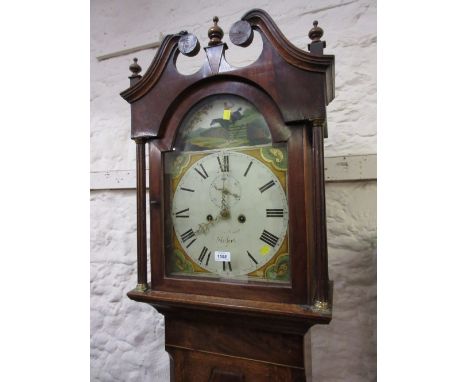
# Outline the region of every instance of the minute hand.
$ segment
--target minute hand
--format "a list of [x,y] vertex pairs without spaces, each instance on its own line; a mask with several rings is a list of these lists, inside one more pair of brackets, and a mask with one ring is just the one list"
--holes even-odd
[[221,194],[221,199],[222,209],[220,212],[220,216],[223,218],[228,218],[230,214],[229,207],[227,203],[226,202],[226,192],[224,180],[223,181],[223,188],[217,190],[220,190],[222,195]]

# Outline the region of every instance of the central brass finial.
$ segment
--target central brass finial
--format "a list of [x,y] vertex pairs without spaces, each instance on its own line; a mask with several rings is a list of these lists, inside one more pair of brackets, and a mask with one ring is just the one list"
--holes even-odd
[[208,44],[210,46],[218,45],[218,44],[222,43],[222,39],[224,35],[224,34],[223,30],[218,26],[219,17],[215,16],[213,18],[214,25],[208,30],[208,36],[210,40]]

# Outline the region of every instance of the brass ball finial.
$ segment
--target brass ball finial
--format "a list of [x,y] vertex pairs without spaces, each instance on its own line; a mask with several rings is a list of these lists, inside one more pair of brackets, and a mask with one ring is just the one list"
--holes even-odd
[[224,35],[224,34],[223,30],[218,26],[219,17],[215,16],[213,18],[214,25],[208,30],[208,36],[210,40],[208,44],[210,46],[218,45],[218,44],[222,43],[222,39]]
[[139,72],[140,73],[142,69],[140,65],[138,63],[138,59],[134,57],[133,62],[129,67],[129,69],[132,73],[131,77],[135,77],[139,76]]
[[316,19],[313,23],[313,28],[310,30],[308,35],[310,39],[311,39],[313,43],[318,42],[320,42],[320,40],[324,33],[323,29],[320,27],[318,27],[318,22]]

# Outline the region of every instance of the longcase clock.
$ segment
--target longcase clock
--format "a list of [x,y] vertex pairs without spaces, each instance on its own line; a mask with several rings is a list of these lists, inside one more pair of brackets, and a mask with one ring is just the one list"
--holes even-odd
[[[171,357],[171,377],[173,381],[304,381],[310,378],[310,369],[304,355],[304,335],[312,325],[331,322],[332,289],[328,272],[323,154],[323,141],[326,136],[326,105],[334,98],[334,56],[323,54],[322,30],[315,21],[310,33],[309,53],[298,49],[287,40],[266,12],[254,8],[231,27],[229,37],[232,43],[244,47],[250,45],[256,30],[263,43],[263,49],[258,59],[247,67],[236,68],[225,59],[226,42],[217,17],[208,32],[209,41],[204,65],[194,74],[184,75],[178,72],[175,64],[179,54],[194,56],[199,52],[200,45],[195,35],[185,32],[166,36],[145,75],[141,76],[137,59],[131,66],[130,88],[120,94],[131,104],[131,135],[137,146],[137,198],[138,284],[128,295],[133,300],[150,304],[165,316],[166,348]],[[150,282],[147,281],[146,207],[150,211]],[[146,204],[145,156],[147,144],[149,148],[149,207]]]

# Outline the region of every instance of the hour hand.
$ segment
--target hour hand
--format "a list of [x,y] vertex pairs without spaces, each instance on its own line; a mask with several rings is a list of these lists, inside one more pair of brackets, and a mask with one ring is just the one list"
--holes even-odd
[[208,232],[211,226],[218,222],[222,215],[222,213],[219,213],[214,219],[210,213],[207,217],[208,222],[204,223],[200,223],[198,226],[198,228],[195,232],[196,234],[200,234],[200,233],[204,234]]
[[203,234],[207,233],[209,229],[210,223],[201,223],[198,225],[198,229],[195,231],[195,234]]

